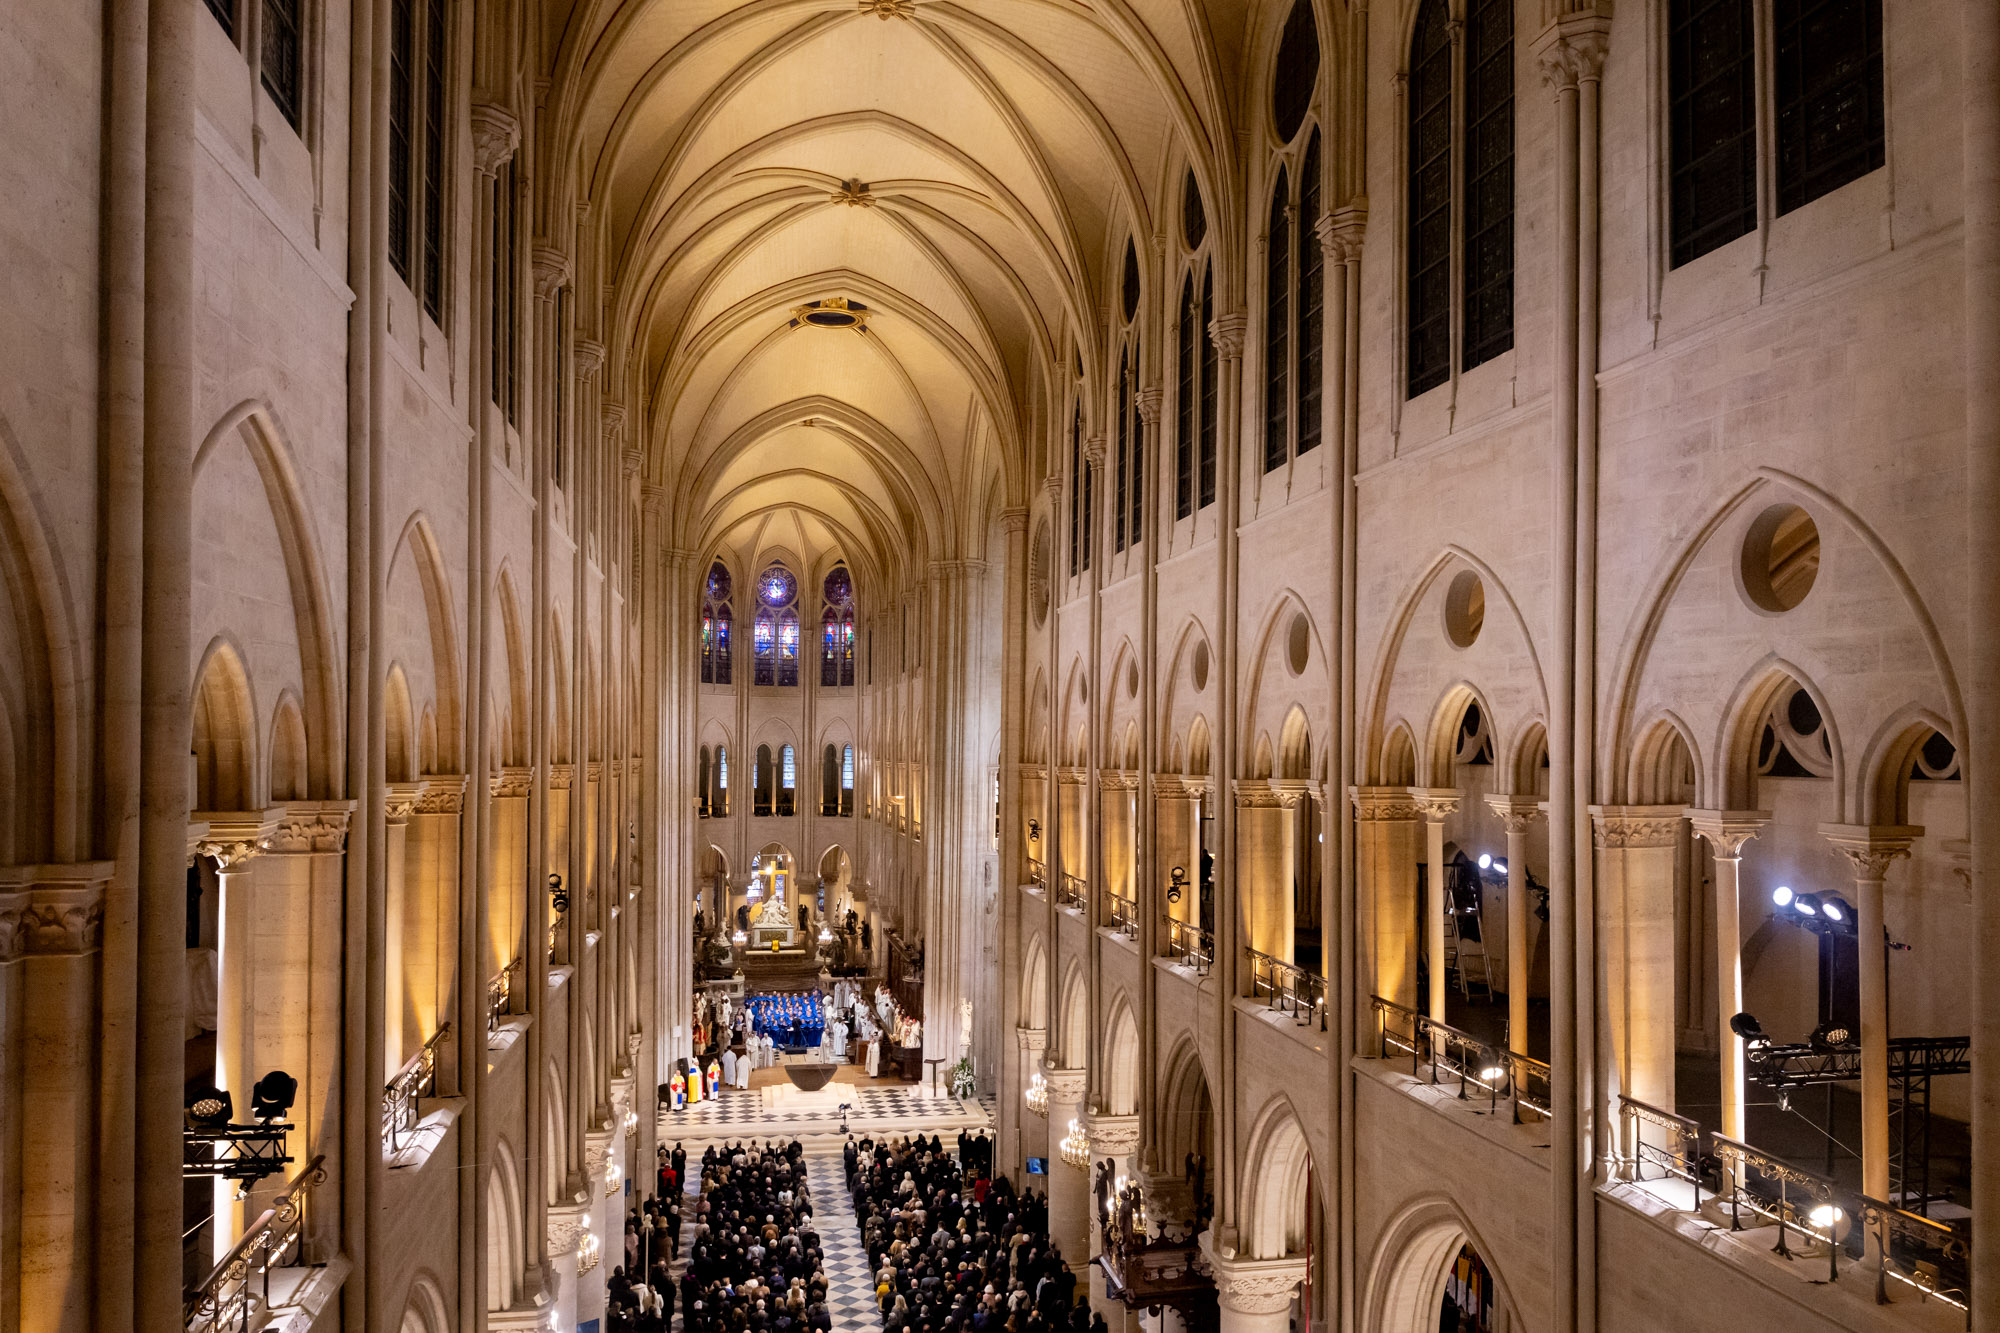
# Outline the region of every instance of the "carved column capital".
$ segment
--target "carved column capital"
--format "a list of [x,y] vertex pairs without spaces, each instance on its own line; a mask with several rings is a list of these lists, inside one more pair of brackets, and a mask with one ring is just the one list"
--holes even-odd
[[1097,1111],[1088,1111],[1082,1118],[1082,1124],[1089,1138],[1093,1155],[1117,1157],[1129,1157],[1138,1151],[1141,1135],[1141,1118],[1137,1115],[1114,1115]]
[[557,291],[571,282],[572,274],[571,261],[565,253],[552,247],[536,246],[532,253],[532,278],[535,297],[544,300],[552,299]]
[[1543,803],[1539,797],[1512,795],[1488,795],[1485,799],[1490,810],[1501,819],[1505,832],[1511,835],[1528,833],[1535,821],[1544,818]]
[[597,340],[579,337],[575,340],[573,347],[578,377],[583,378],[591,378],[596,376],[602,368],[605,352],[604,345]]
[[1043,489],[1053,508],[1059,501],[1063,483],[1059,473],[1053,473],[1044,479]]
[[1410,796],[1418,811],[1427,822],[1441,823],[1459,810],[1462,794],[1458,789],[1442,788],[1435,789],[1410,788]]
[[575,1253],[588,1226],[588,1208],[582,1205],[550,1206],[547,1215],[547,1247],[549,1256],[552,1260]]
[[247,861],[269,847],[272,836],[277,830],[277,821],[272,811],[208,812],[198,812],[197,818],[208,826],[206,833],[196,844],[196,854],[213,859],[218,873],[239,871]]
[[419,815],[454,815],[462,812],[467,778],[462,774],[447,775],[428,775],[426,788],[416,801],[413,813]]
[[1687,817],[1694,832],[1709,842],[1717,858],[1738,859],[1743,844],[1758,834],[1771,820],[1769,811],[1690,810]]
[[1163,391],[1157,387],[1147,387],[1138,391],[1135,396],[1135,403],[1139,416],[1148,428],[1157,428],[1161,419],[1164,397]]
[[1018,1047],[1024,1053],[1038,1056],[1047,1048],[1048,1034],[1045,1028],[1018,1026],[1015,1028]]
[[999,517],[1004,534],[1011,535],[1026,533],[1029,514],[1027,507],[1004,507],[1000,512]]
[[1081,1068],[1063,1068],[1045,1067],[1043,1072],[1048,1089],[1051,1104],[1080,1104],[1085,1092],[1087,1080],[1087,1071]]
[[1561,21],[1547,29],[1537,43],[1536,57],[1543,83],[1558,94],[1586,82],[1600,82],[1609,39],[1608,20],[1596,14],[1585,14]]
[[1209,333],[1222,359],[1229,360],[1240,359],[1244,348],[1249,322],[1246,314],[1239,311],[1216,315],[1210,322]]
[[1593,806],[1588,807],[1592,816],[1595,847],[1607,850],[1674,847],[1685,815],[1683,807],[1671,805],[1629,806]]
[[93,862],[0,868],[0,965],[25,957],[79,957],[101,948],[104,890],[113,873],[113,862]]
[[1107,443],[1104,435],[1098,434],[1085,438],[1082,443],[1083,456],[1090,466],[1101,471],[1104,466],[1107,455]]
[[1304,1256],[1259,1260],[1219,1254],[1215,1241],[1215,1232],[1213,1228],[1202,1233],[1199,1244],[1208,1267],[1214,1278],[1219,1302],[1225,1310],[1243,1314],[1259,1315],[1280,1313],[1289,1307],[1295,1290],[1306,1274],[1308,1261]]
[[505,767],[489,776],[489,793],[494,798],[527,798],[532,789],[532,768],[526,766],[512,767]]
[[1370,787],[1356,786],[1349,789],[1349,794],[1359,822],[1412,822],[1419,818],[1420,810],[1408,787]]
[[1921,826],[1882,826],[1821,824],[1818,831],[1853,864],[1857,882],[1878,882],[1885,878],[1889,865],[1910,855],[1915,840],[1924,834]]
[[513,112],[504,106],[489,102],[475,102],[471,108],[471,122],[475,168],[481,175],[493,176],[516,151],[521,137],[520,122]]
[[385,783],[385,817],[388,824],[395,825],[405,825],[428,786],[427,780]]

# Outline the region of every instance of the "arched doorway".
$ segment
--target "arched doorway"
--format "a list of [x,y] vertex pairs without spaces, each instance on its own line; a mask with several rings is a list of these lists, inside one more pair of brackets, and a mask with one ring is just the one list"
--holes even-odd
[[1491,1248],[1482,1244],[1452,1204],[1440,1198],[1413,1205],[1390,1224],[1380,1243],[1367,1282],[1362,1326],[1383,1333],[1507,1333],[1521,1327],[1520,1317],[1494,1264]]

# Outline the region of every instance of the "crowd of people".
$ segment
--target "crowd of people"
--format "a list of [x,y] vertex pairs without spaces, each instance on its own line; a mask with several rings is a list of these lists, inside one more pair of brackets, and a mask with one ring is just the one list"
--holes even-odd
[[847,1142],[843,1161],[887,1333],[1104,1333],[1103,1319],[1092,1317],[1086,1299],[1079,1299],[1078,1280],[1047,1236],[1047,1198],[1031,1190],[1017,1193],[1007,1178],[990,1176],[990,1140],[961,1137],[960,1152],[978,1166],[968,1167],[934,1136],[912,1140]]
[[622,1262],[614,1265],[607,1283],[606,1333],[669,1333],[676,1295],[669,1265],[678,1257],[682,1222],[679,1206],[686,1153],[678,1143],[671,1152],[662,1145],[658,1150],[657,1194],[634,1206],[627,1218],[622,1241]]
[[751,1028],[757,1034],[775,1039],[780,1048],[797,1051],[819,1046],[827,1023],[820,995],[816,992],[753,995],[744,1000],[743,1007],[748,1014]]
[[700,1196],[690,1228],[688,1263],[681,1277],[679,1295],[684,1333],[805,1333],[829,1330],[833,1324],[825,1302],[827,1288],[818,1236],[813,1226],[811,1196],[801,1145],[795,1140],[788,1144],[709,1146],[701,1160]]

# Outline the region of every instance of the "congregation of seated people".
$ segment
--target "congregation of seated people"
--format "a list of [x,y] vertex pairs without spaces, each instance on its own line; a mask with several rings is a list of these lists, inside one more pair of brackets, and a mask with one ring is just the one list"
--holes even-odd
[[[1017,1193],[1007,1177],[990,1178],[985,1169],[967,1169],[935,1137],[910,1141],[849,1140],[844,1150],[845,1169],[887,1333],[1096,1333],[1104,1328],[1101,1317],[1093,1322],[1086,1300],[1079,1300],[1078,1281],[1047,1236],[1047,1198],[1031,1190]],[[967,1157],[991,1161],[985,1144],[965,1143]]]
[[788,1144],[710,1146],[703,1154],[699,1200],[688,1228],[688,1262],[679,1284],[684,1333],[805,1333],[830,1330],[832,1323],[825,1301],[827,1287],[802,1148],[795,1140]]

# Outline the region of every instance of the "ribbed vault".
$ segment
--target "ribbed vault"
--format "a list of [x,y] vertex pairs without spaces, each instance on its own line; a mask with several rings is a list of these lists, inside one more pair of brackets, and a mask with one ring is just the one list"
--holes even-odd
[[[1136,237],[1150,276],[1165,215],[1190,169],[1210,199],[1233,198],[1224,144],[1233,115],[1220,72],[1237,66],[1251,7],[1178,0],[625,0],[579,0],[542,9],[553,139],[544,155],[563,196],[580,200],[611,292],[605,343],[637,376],[645,476],[673,497],[671,541],[696,549],[761,540],[788,509],[787,540],[826,541],[895,582],[934,560],[974,553],[994,503],[1023,503],[1082,373],[1087,404],[1108,343],[1107,314],[1128,238]],[[856,327],[816,327],[799,310],[828,301],[867,307]]]

